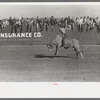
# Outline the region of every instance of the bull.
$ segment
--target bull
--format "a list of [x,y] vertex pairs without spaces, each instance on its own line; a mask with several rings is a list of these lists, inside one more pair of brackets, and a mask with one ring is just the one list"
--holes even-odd
[[62,47],[65,49],[72,48],[73,48],[74,52],[75,51],[77,57],[78,57],[80,53],[81,58],[83,59],[83,48],[81,44],[77,39],[73,39],[65,37],[64,39],[64,37],[60,35],[56,35],[56,38],[52,41],[47,44],[47,48],[51,51],[53,47],[56,47],[55,56],[59,55],[58,54],[58,49]]

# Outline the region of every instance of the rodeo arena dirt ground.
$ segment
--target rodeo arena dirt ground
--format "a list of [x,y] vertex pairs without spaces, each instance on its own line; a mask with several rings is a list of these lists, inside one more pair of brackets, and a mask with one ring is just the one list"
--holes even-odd
[[[60,34],[57,29],[56,25],[52,33],[49,29],[47,33],[45,30],[41,32],[43,37],[39,38],[25,39],[0,39],[0,81],[3,82],[48,82],[46,81],[55,82],[53,81],[62,82],[96,82],[100,81],[100,45],[99,47],[100,41],[100,34],[96,32],[96,29],[95,29],[90,32],[86,32],[84,31],[80,33],[81,32],[78,32],[76,28],[73,31],[69,30],[67,31],[68,35],[74,37],[72,38],[76,38],[82,42],[83,44],[84,54],[83,52],[84,57],[82,60],[81,57],[77,58],[74,51],[70,48],[66,50],[67,49],[61,48],[60,47],[59,52],[58,56],[54,56],[55,48],[50,52],[47,47],[46,45],[50,40],[54,38],[56,34]],[[6,29],[9,33],[10,26],[9,26],[4,29],[5,31]]]

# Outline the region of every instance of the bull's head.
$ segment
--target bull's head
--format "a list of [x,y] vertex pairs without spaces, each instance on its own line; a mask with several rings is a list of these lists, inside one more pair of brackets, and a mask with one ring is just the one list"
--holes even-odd
[[48,42],[47,47],[49,50],[50,51],[52,51],[52,46],[50,42],[49,44]]

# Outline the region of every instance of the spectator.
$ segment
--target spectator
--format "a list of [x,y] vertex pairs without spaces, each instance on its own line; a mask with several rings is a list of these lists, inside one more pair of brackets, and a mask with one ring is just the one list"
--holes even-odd
[[83,31],[83,18],[81,16],[79,19],[78,31],[81,32]]
[[50,21],[51,29],[53,32],[55,23],[54,16],[51,16]]
[[3,26],[2,18],[0,18],[0,29],[2,33],[2,24]]

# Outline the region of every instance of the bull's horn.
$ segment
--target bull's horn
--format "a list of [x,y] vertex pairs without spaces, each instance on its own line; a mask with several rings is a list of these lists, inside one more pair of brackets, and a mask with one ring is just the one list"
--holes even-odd
[[48,42],[47,47],[50,48],[50,44]]

